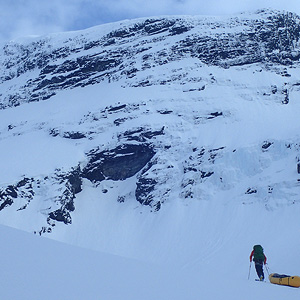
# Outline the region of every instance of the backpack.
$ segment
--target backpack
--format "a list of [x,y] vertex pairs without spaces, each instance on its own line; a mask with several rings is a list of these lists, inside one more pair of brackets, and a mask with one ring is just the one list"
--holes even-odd
[[254,253],[253,261],[254,259],[254,261],[263,260],[265,259],[263,247],[260,245],[256,245],[253,247]]

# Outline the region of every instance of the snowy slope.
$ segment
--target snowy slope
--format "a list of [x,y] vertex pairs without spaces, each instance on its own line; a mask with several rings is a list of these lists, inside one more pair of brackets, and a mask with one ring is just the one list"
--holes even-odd
[[[163,300],[171,298],[175,300],[186,299],[241,299],[250,300],[254,298],[260,300],[268,298],[275,299],[299,299],[299,289],[273,285],[269,283],[254,282],[253,276],[248,280],[247,264],[240,263],[243,259],[231,261],[229,270],[222,270],[224,260],[230,260],[225,251],[220,254],[214,254],[212,260],[198,261],[181,267],[162,264],[158,265],[120,257],[63,244],[3,226],[0,226],[0,230],[2,238],[1,249],[2,256],[1,263],[2,268],[1,277],[2,286],[0,293],[1,298],[6,299],[23,300],[42,299],[49,300],[54,298],[79,300],[83,299],[90,300],[97,298],[109,300],[130,299],[130,300],[141,299],[147,300],[154,299]],[[291,270],[298,267],[292,266]],[[292,251],[291,255],[297,253]]]
[[[300,275],[300,265],[296,259],[299,247],[299,201],[300,175],[297,170],[300,159],[299,44],[300,24],[298,15],[283,12],[261,11],[224,18],[177,16],[134,20],[100,26],[83,31],[9,42],[1,51],[0,120],[0,153],[2,171],[0,175],[0,224],[20,229],[72,245],[68,246],[3,227],[3,235],[7,237],[3,251],[13,255],[6,262],[14,261],[15,256],[24,255],[31,258],[24,262],[18,261],[12,275],[24,273],[29,265],[51,270],[46,276],[51,285],[31,289],[38,299],[43,292],[51,300],[51,289],[60,291],[72,299],[94,299],[101,296],[105,299],[222,299],[267,299],[297,299],[299,290],[255,282],[254,265],[248,281],[249,257],[253,244],[261,243],[265,249],[271,272]],[[58,253],[42,263],[33,261],[43,253]],[[83,277],[87,287],[81,291],[78,284]],[[57,274],[53,270],[61,266],[68,271]],[[23,245],[18,253],[13,241]],[[4,296],[8,295],[11,285],[7,285]],[[66,290],[58,284],[66,281]],[[36,273],[32,268],[32,276],[38,281]],[[18,276],[18,286],[25,285]],[[87,265],[95,265],[92,271]]]

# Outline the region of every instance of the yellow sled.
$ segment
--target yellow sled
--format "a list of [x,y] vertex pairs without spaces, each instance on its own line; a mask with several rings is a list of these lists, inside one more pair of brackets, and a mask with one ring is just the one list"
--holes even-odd
[[298,276],[281,275],[276,273],[273,273],[269,275],[269,279],[271,283],[276,284],[289,286],[294,287],[300,287],[300,277]]

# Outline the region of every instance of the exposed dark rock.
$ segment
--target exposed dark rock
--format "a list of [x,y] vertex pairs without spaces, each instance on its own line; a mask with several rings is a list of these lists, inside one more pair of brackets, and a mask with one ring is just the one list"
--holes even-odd
[[254,188],[248,188],[246,192],[244,193],[247,194],[252,194],[257,193],[257,190]]
[[[49,219],[69,224],[72,222],[70,212],[75,211],[74,201],[75,195],[81,191],[82,181],[80,174],[80,169],[76,168],[67,173],[62,174],[58,172],[54,177],[49,177],[47,176],[42,179],[29,178],[25,177],[14,185],[7,186],[7,188],[0,191],[0,211],[6,207],[12,205],[17,199],[20,204],[15,210],[20,211],[26,209],[27,207],[34,198],[38,189],[43,185],[50,181],[52,182],[57,182],[60,184],[61,194],[53,200],[62,207],[54,211],[49,212],[48,224],[54,227],[54,224],[49,224]],[[46,227],[39,232],[49,232],[52,230]]]
[[158,201],[154,206],[156,212],[160,210],[161,208],[161,201]]
[[213,112],[215,113],[210,113],[210,116],[206,119],[213,119],[219,116],[223,116],[223,113],[221,112]]
[[190,30],[191,29],[187,26],[183,25],[179,25],[177,26],[175,25],[169,29],[169,31],[171,34],[172,35],[178,35],[186,32]]
[[63,188],[61,195],[54,201],[62,206],[58,209],[50,212],[49,215],[48,223],[50,226],[49,219],[60,222],[64,222],[66,224],[71,224],[72,220],[70,212],[73,212],[75,209],[74,200],[77,194],[82,191],[82,180],[79,167],[65,174],[57,174],[56,179],[60,181]]
[[224,149],[224,147],[219,147],[221,148],[213,149],[212,149],[208,151],[209,153],[209,158],[208,160],[213,163],[215,162],[215,158],[219,155],[220,155],[220,151]]
[[127,119],[128,118],[119,118],[115,120],[114,123],[117,127],[118,126],[125,122]]
[[196,167],[188,166],[189,167],[184,167],[184,173],[193,172],[198,172],[198,169]]
[[203,91],[205,89],[205,85],[199,88],[194,88],[182,91],[184,92],[188,92],[199,91]]
[[147,144],[142,144],[138,145],[132,144],[124,144],[114,149],[106,151],[101,151],[97,150],[89,153],[88,155],[90,158],[89,162],[82,172],[82,176],[88,179],[93,182],[99,182],[105,179],[118,180],[124,180],[135,175],[138,172],[151,160],[155,153],[151,145]]
[[265,151],[274,143],[266,141],[265,141],[263,145],[262,146],[262,150]]
[[[51,233],[52,232],[52,228],[50,227],[45,227],[43,226],[41,230],[38,232],[40,236],[41,235],[45,233]],[[37,232],[35,230],[34,234],[37,234]]]
[[170,110],[161,110],[157,112],[161,113],[159,114],[165,115],[170,114],[174,111]]
[[137,184],[136,190],[135,192],[135,196],[137,201],[144,205],[151,205],[154,198],[153,197],[152,192],[154,189],[157,182],[155,179],[150,178],[146,178],[142,176],[138,179]]
[[17,198],[18,194],[17,193],[17,187],[15,187],[11,185],[10,186],[9,185],[5,191],[5,193],[8,197],[9,196],[13,198]]
[[60,133],[59,130],[55,129],[51,129],[49,132],[50,135],[54,137],[59,136]]
[[209,177],[215,173],[213,172],[209,172],[201,171],[201,177],[202,179],[205,178]]
[[19,197],[25,201],[26,203],[24,207],[22,208],[26,207],[29,202],[33,199],[34,193],[32,185],[33,179],[28,178],[24,178],[15,185],[11,185],[7,186],[7,188],[3,190],[0,190],[0,211],[6,207],[7,206],[9,206],[13,204],[15,199]]
[[271,88],[271,90],[272,94],[276,94],[278,90],[277,86],[276,85],[272,85]]
[[80,170],[81,169],[77,168],[69,174],[67,178],[70,185],[70,190],[71,188],[72,193],[77,194],[82,191],[82,180]]
[[118,196],[117,202],[118,201],[120,203],[126,202],[125,201],[125,197],[123,196]]
[[110,107],[108,110],[108,112],[113,112],[121,110],[125,108],[126,108],[126,104],[122,104],[124,105],[120,105],[115,107]]
[[13,204],[13,199],[12,199],[13,197],[5,194],[5,192],[1,192],[0,195],[1,203],[0,207],[0,211],[6,207],[7,206],[9,206]]
[[121,138],[125,138],[128,141],[135,141],[142,142],[146,142],[156,136],[163,135],[164,133],[164,127],[163,127],[159,130],[156,131],[148,130],[142,127],[135,129],[126,131],[122,134],[117,137]]
[[84,133],[78,132],[65,132],[63,136],[64,138],[75,139],[79,139],[86,138],[86,135]]
[[65,224],[71,224],[72,222],[72,220],[69,211],[66,209],[59,209],[55,211],[54,211],[49,214],[49,218],[56,221],[61,222],[63,222]]
[[191,179],[189,179],[187,180],[182,182],[181,187],[184,188],[185,188],[190,185],[194,185],[195,184],[195,180]]
[[284,104],[288,104],[289,102],[289,92],[287,88],[284,88],[282,91],[283,96],[284,94],[284,100],[281,102]]

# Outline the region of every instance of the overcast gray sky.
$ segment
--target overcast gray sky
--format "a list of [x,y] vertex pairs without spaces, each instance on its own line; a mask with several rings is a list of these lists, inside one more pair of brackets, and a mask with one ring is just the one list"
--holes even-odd
[[54,32],[69,31],[83,29],[93,26],[125,19],[131,19],[141,17],[164,15],[215,15],[230,14],[245,11],[250,11],[262,8],[271,8],[295,12],[300,15],[300,0],[149,0],[46,0],[0,0],[0,42],[5,42],[21,36],[36,35],[42,35]]

